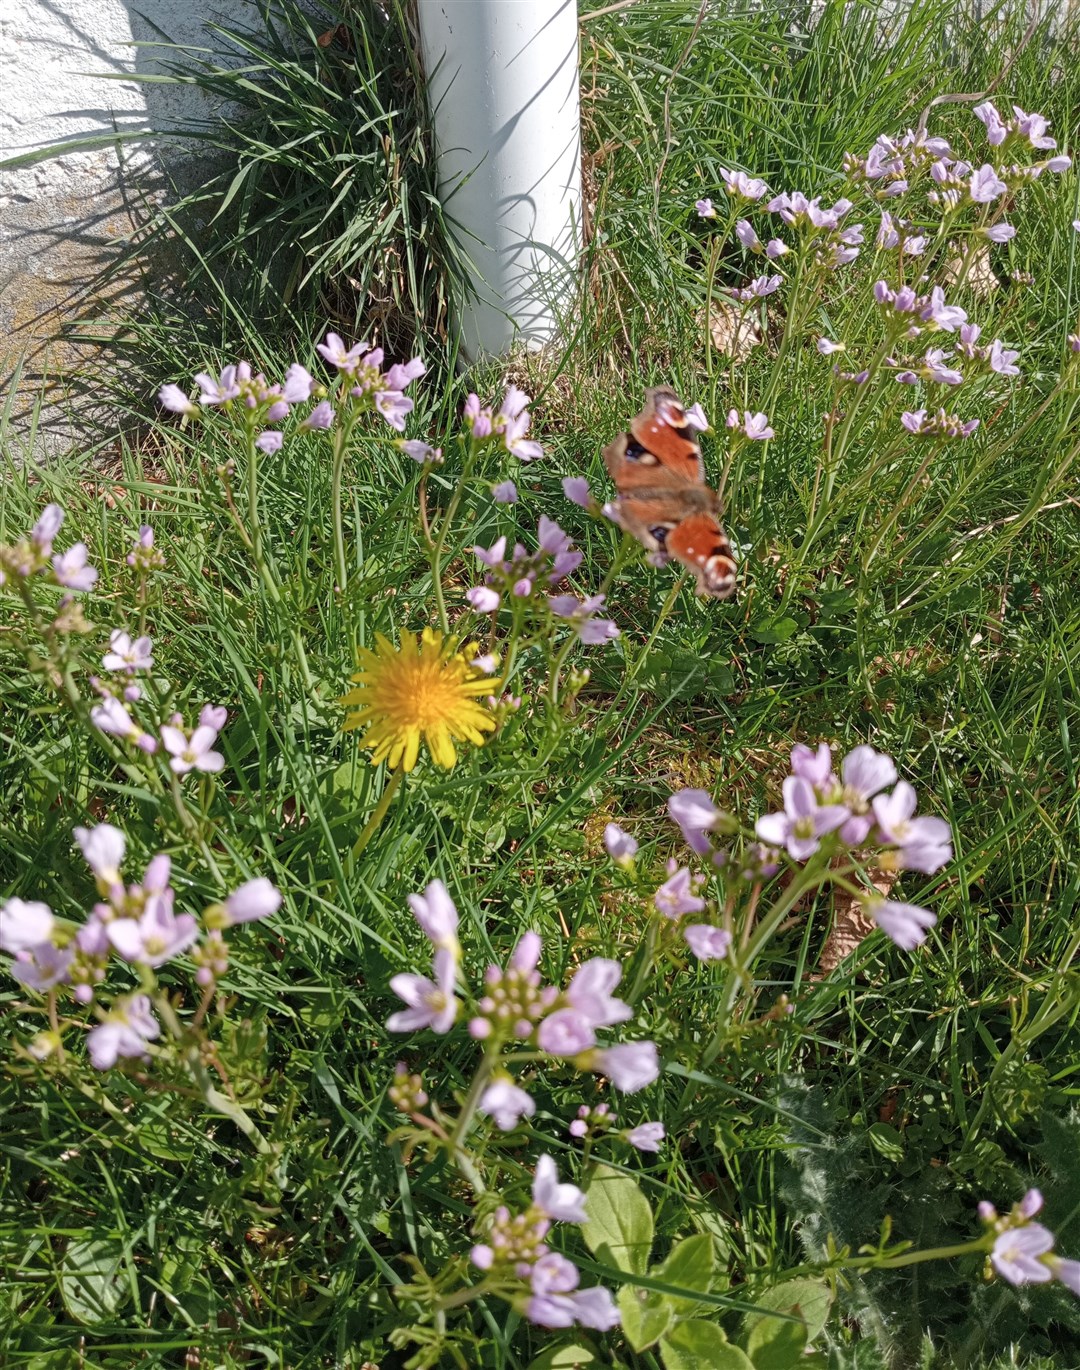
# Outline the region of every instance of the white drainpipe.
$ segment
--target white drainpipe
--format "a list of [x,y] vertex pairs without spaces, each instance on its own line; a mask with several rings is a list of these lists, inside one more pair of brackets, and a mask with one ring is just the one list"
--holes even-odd
[[580,239],[581,195],[577,0],[417,0],[421,43],[435,132],[440,199],[455,241],[473,266],[468,289],[457,292],[455,327],[466,359],[505,354],[516,340],[536,348],[555,337],[571,305]]

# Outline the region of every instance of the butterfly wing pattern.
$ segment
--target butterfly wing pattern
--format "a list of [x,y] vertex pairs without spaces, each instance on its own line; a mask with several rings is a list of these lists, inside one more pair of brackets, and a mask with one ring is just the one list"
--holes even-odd
[[621,434],[603,451],[604,461],[618,491],[616,506],[621,524],[649,550],[674,557],[695,574],[699,594],[719,599],[729,598],[735,591],[737,569],[731,546],[719,523],[719,496],[704,482],[704,468],[699,445],[679,397],[668,386],[647,390],[645,409],[631,422],[629,432]]

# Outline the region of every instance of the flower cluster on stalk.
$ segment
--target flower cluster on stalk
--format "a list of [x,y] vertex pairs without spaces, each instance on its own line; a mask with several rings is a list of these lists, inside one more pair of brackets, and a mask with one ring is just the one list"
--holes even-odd
[[[205,907],[201,921],[188,912],[175,912],[175,891],[171,884],[171,858],[163,852],[152,857],[140,880],[126,884],[121,872],[127,844],[123,831],[105,822],[90,828],[76,827],[73,835],[92,873],[99,896],[85,921],[77,927],[55,915],[47,903],[10,898],[0,908],[0,949],[10,954],[9,972],[23,986],[40,994],[63,990],[77,1005],[93,1006],[100,1022],[87,1033],[87,1049],[94,1067],[107,1070],[121,1057],[147,1057],[149,1043],[161,1034],[146,993],[102,999],[109,962],[114,958],[148,974],[188,952],[197,966],[196,981],[206,989],[213,986],[228,967],[228,949],[221,934],[231,926],[271,916],[281,906],[281,895],[264,876],[247,881],[221,902]],[[42,1057],[61,1045],[46,1033],[30,1051]]]
[[[483,1046],[484,1058],[474,1089],[475,1106],[501,1131],[510,1132],[536,1113],[536,1104],[513,1070],[519,1052],[530,1060],[544,1057],[603,1075],[625,1093],[637,1091],[656,1080],[660,1070],[655,1044],[645,1040],[601,1045],[596,1035],[633,1018],[632,1008],[613,994],[623,973],[618,963],[598,956],[578,966],[564,989],[544,983],[539,968],[542,944],[536,932],[524,932],[505,966],[489,965],[481,988],[471,1000],[463,982],[458,912],[443,882],[434,880],[421,895],[409,896],[409,908],[432,948],[432,973],[406,972],[393,976],[389,986],[406,1007],[392,1014],[386,1024],[391,1031],[408,1032],[426,1028],[444,1035],[464,1013],[470,1036]],[[619,1316],[609,1292],[601,1288],[578,1290],[579,1272],[570,1260],[549,1249],[546,1240],[552,1221],[585,1222],[585,1197],[575,1185],[559,1183],[553,1160],[544,1154],[536,1164],[531,1205],[518,1214],[501,1204],[484,1227],[483,1239],[474,1246],[470,1257],[487,1285],[514,1304],[530,1321],[548,1327],[586,1326],[604,1330],[616,1325]],[[399,1062],[389,1091],[395,1107],[415,1118],[428,1100],[422,1081]],[[642,1151],[655,1151],[664,1137],[661,1125],[648,1122],[621,1134]],[[584,1129],[603,1126],[608,1104],[578,1114]],[[583,1136],[582,1128],[571,1125],[572,1136]]]
[[546,1240],[554,1222],[581,1224],[587,1220],[586,1195],[574,1184],[559,1182],[555,1161],[546,1153],[537,1160],[532,1186],[532,1201],[524,1211],[513,1214],[505,1204],[497,1207],[484,1233],[484,1240],[472,1246],[470,1260],[492,1286],[500,1287],[531,1323],[550,1328],[564,1328],[576,1325],[607,1331],[619,1324],[619,1312],[609,1291],[599,1286],[579,1290],[580,1272],[571,1260],[550,1248]]
[[[633,1018],[631,1006],[612,995],[622,976],[622,967],[613,960],[595,956],[577,968],[565,989],[544,984],[538,967],[543,945],[537,933],[524,932],[505,966],[489,965],[468,1017],[468,1032],[495,1061],[505,1047],[535,1051],[550,1058],[566,1060],[577,1069],[605,1075],[620,1091],[634,1092],[653,1082],[659,1074],[658,1053],[651,1040],[601,1045],[596,1034]],[[415,1031],[426,1027],[439,1034],[448,1032],[461,1012],[461,949],[457,938],[458,914],[443,882],[435,880],[421,896],[410,896],[410,908],[433,947],[432,975],[404,972],[391,979],[391,988],[407,1007],[391,1016],[386,1025],[393,1031]],[[497,1102],[501,1127],[516,1110],[520,1116],[528,1112],[525,1090],[515,1095],[503,1090],[488,1100],[494,1114]]]
[[64,521],[65,513],[59,504],[49,503],[28,535],[13,544],[0,545],[0,587],[10,582],[17,588],[27,588],[31,578],[39,576],[51,583],[71,591],[84,592],[92,589],[98,578],[98,572],[89,562],[88,550],[84,542],[76,542],[62,552],[54,552],[54,542]]
[[[942,818],[916,815],[916,794],[910,783],[900,779],[893,759],[867,745],[857,746],[842,759],[839,776],[834,772],[831,748],[824,742],[814,749],[798,743],[791,752],[791,772],[782,783],[784,809],[758,817],[754,830],[760,846],[750,844],[731,852],[717,842],[739,826],[717,806],[705,790],[685,789],[670,796],[668,810],[692,850],[715,865],[731,865],[751,880],[767,879],[775,874],[784,858],[798,866],[817,856],[828,857],[846,853],[890,871],[913,870],[928,876],[937,873],[952,859],[951,828]],[[895,944],[909,951],[919,946],[937,920],[935,914],[918,906],[867,894],[862,903],[867,914]],[[731,941],[725,929],[710,929],[686,931],[691,950],[709,960],[725,953]]]
[[[262,373],[254,373],[248,361],[226,365],[216,377],[206,372],[196,374],[197,398],[193,399],[179,386],[172,383],[162,386],[157,397],[164,408],[187,419],[201,417],[206,409],[218,408],[239,413],[254,436],[255,447],[267,454],[280,451],[286,436],[279,426],[295,407],[317,396],[325,396],[325,390],[301,363],[290,364],[281,383],[270,383]],[[405,393],[410,384],[425,373],[425,366],[419,356],[383,369],[385,351],[364,341],[348,346],[337,333],[330,331],[315,350],[338,375],[340,383],[331,397],[320,397],[292,431],[299,432],[329,430],[340,414],[347,414],[350,420],[365,410],[374,409],[395,431],[404,432],[406,418],[415,404]]]
[[475,546],[472,551],[485,570],[483,583],[468,590],[465,598],[477,614],[494,614],[502,607],[530,609],[532,613],[565,621],[585,644],[601,643],[619,636],[619,629],[611,620],[598,616],[606,599],[603,594],[581,597],[571,592],[549,593],[580,566],[583,557],[557,522],[542,515],[539,519],[536,550],[531,552],[517,542],[508,556],[508,539],[503,535],[489,548]]
[[477,394],[470,393],[464,406],[463,417],[467,430],[473,441],[481,444],[498,443],[524,464],[533,461],[544,455],[540,443],[526,436],[532,423],[528,407],[531,397],[516,386],[509,385],[498,411],[483,406]]

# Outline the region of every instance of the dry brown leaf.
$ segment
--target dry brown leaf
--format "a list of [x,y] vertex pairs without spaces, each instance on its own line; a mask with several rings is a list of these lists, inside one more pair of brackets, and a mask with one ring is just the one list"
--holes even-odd
[[961,255],[954,256],[946,265],[944,273],[945,284],[955,285],[962,279],[965,287],[977,297],[984,297],[991,294],[999,288],[1000,284],[991,266],[989,247],[988,243],[980,243],[973,248],[966,262]]
[[[834,916],[831,929],[823,947],[811,979],[820,980],[837,968],[855,950],[877,925],[864,913],[862,901],[837,889],[834,898]],[[887,898],[898,877],[896,872],[872,871],[871,876],[873,887],[883,898]]]
[[763,340],[761,328],[757,320],[745,314],[735,306],[723,300],[713,300],[710,306],[709,331],[713,346],[723,355],[731,357],[734,364],[741,364],[747,360],[753,347],[761,344]]

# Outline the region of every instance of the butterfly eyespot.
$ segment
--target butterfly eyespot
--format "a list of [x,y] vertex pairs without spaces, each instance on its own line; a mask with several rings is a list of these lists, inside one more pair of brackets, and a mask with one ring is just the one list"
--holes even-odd
[[649,532],[662,550],[666,549],[666,539],[670,529],[668,525],[657,525],[649,528]]
[[631,440],[627,444],[624,455],[624,459],[646,465],[657,465],[657,459],[655,455],[635,440]]

